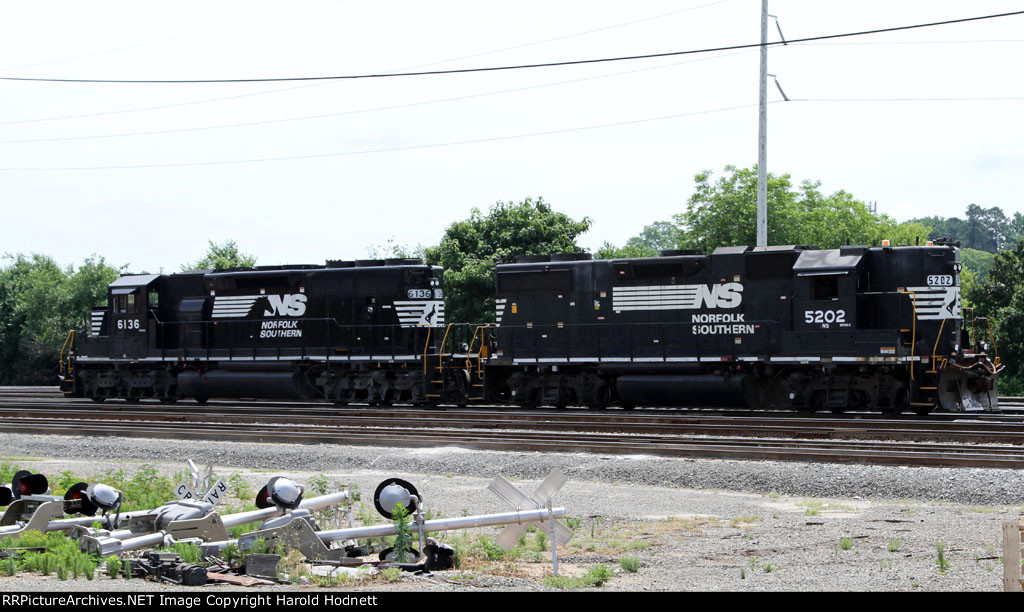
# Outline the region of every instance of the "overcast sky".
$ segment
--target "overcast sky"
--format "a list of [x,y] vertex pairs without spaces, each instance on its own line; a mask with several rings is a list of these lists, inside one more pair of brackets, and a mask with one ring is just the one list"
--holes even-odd
[[[133,271],[172,271],[204,254],[208,241],[234,240],[261,264],[308,263],[367,257],[368,248],[386,243],[435,245],[448,224],[496,202],[541,196],[561,212],[594,220],[581,244],[595,250],[606,240],[619,245],[650,223],[683,211],[697,172],[757,163],[758,52],[751,50],[501,72],[315,82],[220,84],[83,84],[0,81],[0,252],[49,254],[66,266],[94,253]],[[205,79],[322,76],[497,66],[670,52],[759,42],[759,0],[533,1],[357,2],[353,0],[120,2],[6,2],[0,26],[0,76],[90,79]],[[930,214],[961,216],[969,203],[1022,211],[1024,16],[771,48],[768,63],[791,102],[770,87],[768,170],[822,182],[823,191],[845,190],[900,220]],[[787,40],[1022,10],[1021,1],[886,0],[774,0],[769,4]]]

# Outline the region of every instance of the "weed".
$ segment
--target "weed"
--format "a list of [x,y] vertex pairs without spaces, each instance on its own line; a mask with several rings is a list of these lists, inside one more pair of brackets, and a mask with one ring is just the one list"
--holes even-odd
[[762,565],[762,568],[765,573],[771,573],[779,569],[779,566],[770,564],[771,563],[766,563]]
[[115,556],[109,556],[105,563],[105,573],[111,578],[117,578],[121,569],[121,560]]
[[609,580],[613,575],[612,571],[604,565],[599,565],[587,571],[585,575],[578,577],[552,576],[544,578],[542,582],[547,585],[557,588],[568,589],[573,589],[600,586]]
[[309,486],[312,492],[316,493],[318,495],[325,495],[329,492],[330,486],[328,478],[325,474],[321,473],[310,478],[309,482]]
[[401,577],[402,570],[398,567],[385,569],[381,573],[382,577],[388,582],[397,582]]
[[853,548],[854,543],[852,538],[845,537],[841,537],[839,546],[841,550],[849,550]]
[[937,557],[936,562],[937,566],[940,573],[944,573],[949,569],[950,565],[949,561],[945,558],[945,543],[939,540],[936,544]]
[[893,553],[898,552],[900,545],[900,538],[894,537],[889,539],[887,548],[889,552]]
[[633,556],[625,556],[620,558],[619,563],[621,568],[629,573],[633,573],[637,572],[640,566],[640,558]]
[[575,531],[581,525],[582,519],[578,517],[566,517],[564,520],[566,524],[570,529]]
[[758,515],[742,515],[734,518],[730,520],[730,527],[734,528],[744,524],[752,524],[757,522],[761,522],[765,519]]
[[398,503],[392,513],[395,532],[395,537],[393,546],[394,556],[394,561],[398,563],[406,563],[411,555],[412,545],[412,536],[409,521],[409,513],[403,504]]
[[741,579],[746,579],[746,569],[745,567],[741,567]]
[[542,531],[538,531],[535,535],[535,541],[537,548],[541,551],[546,551],[548,548],[549,535]]
[[228,485],[238,499],[243,500],[251,500],[253,497],[253,492],[251,487],[244,477],[243,477],[237,472],[233,472],[228,479]]

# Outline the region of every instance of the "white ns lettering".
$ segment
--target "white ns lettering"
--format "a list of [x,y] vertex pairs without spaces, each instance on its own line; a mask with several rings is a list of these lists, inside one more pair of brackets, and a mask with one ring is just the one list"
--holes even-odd
[[268,295],[267,299],[271,310],[264,310],[264,316],[270,316],[283,315],[296,317],[301,316],[305,313],[307,296],[303,294],[291,294],[289,295]]

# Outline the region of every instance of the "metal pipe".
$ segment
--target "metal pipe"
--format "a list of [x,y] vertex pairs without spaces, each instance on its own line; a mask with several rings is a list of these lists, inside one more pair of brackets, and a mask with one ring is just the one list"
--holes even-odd
[[[225,515],[221,516],[222,525],[226,529],[232,528],[282,515],[285,511],[275,506],[267,508]],[[312,498],[300,502],[298,509],[318,510],[324,508],[341,504],[349,499],[348,490]],[[107,537],[128,541],[138,534],[128,529],[121,529],[110,532]]]
[[[419,524],[413,523],[409,525],[410,531],[419,533],[422,529],[422,533],[522,523],[541,522],[550,518],[559,519],[565,517],[565,508],[554,508],[550,511],[546,508],[526,510],[496,514],[432,520]],[[318,537],[325,542],[349,539],[358,539],[390,536],[395,534],[395,528],[393,524],[367,526],[317,532]]]

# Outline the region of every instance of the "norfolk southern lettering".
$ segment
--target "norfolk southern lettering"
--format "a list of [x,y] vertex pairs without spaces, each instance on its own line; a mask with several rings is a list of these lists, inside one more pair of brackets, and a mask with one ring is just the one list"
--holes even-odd
[[727,334],[737,335],[753,334],[755,330],[755,324],[744,324],[744,314],[740,313],[733,314],[697,314],[693,316],[691,330],[693,335]]
[[298,320],[268,320],[262,322],[260,334],[260,339],[273,338],[298,338],[302,337],[302,330],[298,328]]

